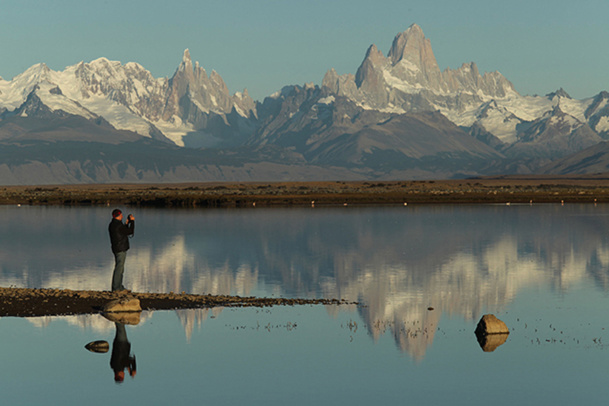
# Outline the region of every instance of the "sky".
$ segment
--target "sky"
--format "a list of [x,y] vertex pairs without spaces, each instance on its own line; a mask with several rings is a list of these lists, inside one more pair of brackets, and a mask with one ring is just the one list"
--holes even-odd
[[116,61],[140,63],[156,77],[171,77],[181,61],[184,50],[188,47],[192,58],[210,73],[213,69],[222,76],[231,93],[246,89],[254,99],[261,100],[285,86],[312,82],[320,85],[326,71],[333,67],[340,74],[356,72],[369,46],[373,43],[386,55],[395,36],[414,23],[418,24],[430,41],[440,68],[458,68],[464,63],[475,62],[481,72],[500,71],[522,95],[544,95],[563,87],[573,98],[583,99],[609,89],[609,1],[605,0],[374,0],[174,0],[170,1],[150,0],[0,0],[0,77],[9,80],[36,63],[44,62],[53,70],[103,57]]

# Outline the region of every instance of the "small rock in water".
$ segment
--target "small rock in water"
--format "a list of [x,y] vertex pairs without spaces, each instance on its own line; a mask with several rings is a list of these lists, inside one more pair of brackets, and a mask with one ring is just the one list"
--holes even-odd
[[509,334],[509,330],[504,322],[500,320],[490,313],[482,317],[477,326],[475,333],[477,340],[483,351],[488,352],[492,352],[501,345],[505,343]]
[[509,330],[504,322],[500,320],[492,314],[488,314],[483,316],[479,322],[475,331],[476,335],[502,334],[509,334]]
[[92,352],[99,353],[107,353],[109,350],[109,344],[107,341],[103,340],[99,340],[88,343],[85,346],[86,349]]

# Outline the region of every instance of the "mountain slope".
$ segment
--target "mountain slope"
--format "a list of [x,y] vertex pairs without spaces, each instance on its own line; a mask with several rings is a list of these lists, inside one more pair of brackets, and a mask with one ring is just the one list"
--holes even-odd
[[259,109],[260,115],[265,117],[260,130],[248,141],[250,145],[277,145],[302,154],[309,163],[346,167],[364,172],[370,170],[377,176],[382,173],[425,166],[428,172],[441,167],[444,173],[475,171],[475,167],[489,160],[500,160],[504,158],[501,153],[470,136],[448,120],[440,112],[428,112],[396,114],[365,109],[345,97],[332,95],[328,89],[307,84],[304,88],[297,86],[286,87],[273,98],[267,98]]
[[550,163],[540,168],[539,173],[546,174],[562,175],[573,174],[588,174],[609,173],[609,142],[604,141],[589,148]]
[[563,112],[558,104],[553,110],[547,113],[541,118],[532,122],[528,128],[521,133],[517,141],[502,151],[508,156],[523,158],[533,157],[551,159],[559,158],[574,153],[601,142],[602,138],[591,129],[587,124],[583,123],[576,118]]

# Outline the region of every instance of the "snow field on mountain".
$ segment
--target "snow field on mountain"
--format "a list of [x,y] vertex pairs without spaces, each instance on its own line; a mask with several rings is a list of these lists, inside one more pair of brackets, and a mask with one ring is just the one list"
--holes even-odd
[[595,127],[595,130],[598,132],[605,132],[609,131],[609,117],[605,116],[606,117],[601,117],[601,118]]
[[167,121],[163,120],[154,121],[153,124],[169,139],[178,146],[184,147],[183,137],[190,132],[194,132],[195,130],[194,126],[190,123],[186,123],[181,120],[180,117],[174,115],[171,119]]
[[52,89],[56,89],[56,86],[47,82],[39,83],[39,88],[36,92],[37,95],[43,103],[53,111],[61,110],[69,114],[81,116],[87,119],[92,119],[96,117],[92,112],[84,108],[76,102],[60,94],[56,94],[51,91]]

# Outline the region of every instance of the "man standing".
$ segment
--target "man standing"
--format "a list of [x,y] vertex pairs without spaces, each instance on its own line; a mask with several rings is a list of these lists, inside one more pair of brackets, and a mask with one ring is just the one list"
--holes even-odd
[[134,216],[130,214],[127,219],[126,224],[122,223],[123,217],[121,210],[115,209],[112,213],[112,220],[109,226],[109,232],[112,250],[115,258],[115,265],[112,280],[112,291],[126,290],[122,283],[123,283],[124,266],[126,258],[127,250],[130,248],[129,243],[129,237],[134,234],[135,225]]

